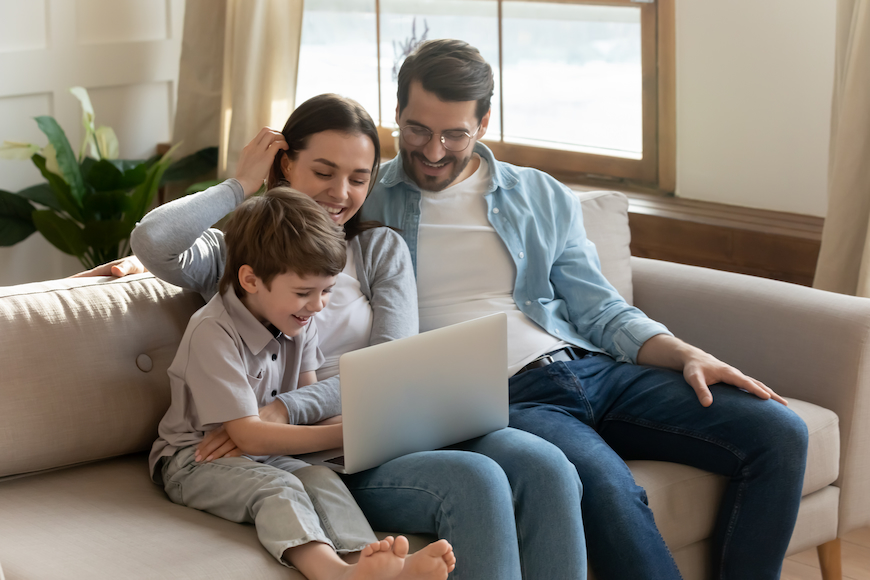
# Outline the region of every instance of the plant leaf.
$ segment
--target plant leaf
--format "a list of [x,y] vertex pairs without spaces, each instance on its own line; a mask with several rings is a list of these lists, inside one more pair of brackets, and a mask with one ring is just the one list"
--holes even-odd
[[65,134],[54,118],[47,116],[40,116],[35,119],[39,127],[46,135],[56,151],[58,165],[65,180],[69,185],[70,193],[80,208],[85,189],[79,166]]
[[95,136],[98,148],[101,153],[103,159],[117,159],[119,156],[119,145],[118,140],[114,132],[110,127],[101,126],[96,129]]
[[31,215],[35,208],[30,202],[14,193],[0,190],[0,246],[11,246],[27,238],[36,230]]
[[113,249],[117,250],[118,244],[129,237],[132,229],[126,222],[119,220],[100,220],[86,223],[83,232],[83,239],[86,244],[96,249],[105,250]]
[[82,159],[85,155],[85,150],[86,144],[90,146],[91,157],[100,158],[100,152],[97,147],[94,138],[95,130],[94,125],[95,115],[93,107],[86,89],[82,87],[73,87],[68,90],[80,101],[83,112],[82,122],[85,132],[79,154]]
[[218,184],[222,183],[222,180],[208,180],[206,181],[198,182],[193,184],[186,189],[184,193],[186,195],[188,195],[202,191]]
[[64,211],[49,183],[42,183],[26,188],[16,193],[20,197],[25,198],[55,210],[59,212]]
[[4,141],[2,146],[0,146],[0,159],[15,160],[25,160],[30,159],[33,155],[39,151],[39,147],[35,145],[27,143],[8,141]]
[[80,257],[89,249],[82,238],[82,229],[74,222],[60,216],[51,210],[35,210],[32,214],[34,224],[39,232],[53,245],[65,253]]
[[51,172],[59,176],[66,181],[62,173],[58,164],[56,151],[53,145],[50,143],[43,148],[42,153],[46,160],[46,169]]
[[128,191],[123,189],[119,189],[114,191],[97,191],[87,196],[85,203],[85,210],[87,214],[95,219],[106,220],[120,218],[130,207],[130,196]]
[[200,150],[173,163],[168,167],[162,178],[161,185],[172,182],[193,179],[201,176],[213,170],[217,167],[218,159],[218,147],[209,147]]
[[59,205],[72,217],[77,220],[82,221],[82,216],[81,209],[72,196],[69,185],[59,176],[47,170],[46,165],[46,160],[40,154],[36,154],[31,158],[34,163],[48,182],[50,187],[54,193]]
[[155,163],[148,170],[146,180],[135,189],[132,195],[130,211],[126,217],[128,222],[132,228],[145,214],[153,200],[155,194],[160,185],[162,177],[164,173],[170,164],[172,155],[179,145],[175,145],[168,151]]
[[124,174],[113,164],[107,160],[103,159],[96,162],[90,165],[89,170],[84,176],[85,181],[92,186],[97,191],[110,191],[120,189]]

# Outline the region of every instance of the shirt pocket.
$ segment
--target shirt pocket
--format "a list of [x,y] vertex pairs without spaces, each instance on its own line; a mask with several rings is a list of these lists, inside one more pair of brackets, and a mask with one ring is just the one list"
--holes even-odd
[[262,385],[266,374],[265,369],[259,369],[253,374],[246,372],[247,379],[250,386],[254,392],[259,393],[260,388]]

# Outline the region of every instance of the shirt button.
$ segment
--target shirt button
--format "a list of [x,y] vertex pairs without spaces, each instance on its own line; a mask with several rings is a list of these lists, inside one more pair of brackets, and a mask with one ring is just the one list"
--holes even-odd
[[526,300],[525,303],[526,306],[528,306],[532,304],[533,303],[529,300]]
[[554,332],[554,333],[558,335],[559,333],[560,335],[560,333],[559,329],[555,329]]
[[272,357],[271,357],[273,361],[277,360],[277,354],[272,354]]
[[493,213],[496,214],[500,213],[499,212],[499,210],[497,207],[493,209]]
[[521,252],[520,251],[518,255],[520,259],[523,259],[524,258],[524,254],[525,253]]
[[271,396],[274,397],[277,395],[277,390],[273,390],[271,393]]

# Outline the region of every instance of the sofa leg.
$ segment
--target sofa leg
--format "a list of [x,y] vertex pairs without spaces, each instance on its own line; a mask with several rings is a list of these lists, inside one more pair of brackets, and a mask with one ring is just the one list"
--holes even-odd
[[842,580],[841,545],[840,539],[836,538],[817,547],[822,576],[823,580]]

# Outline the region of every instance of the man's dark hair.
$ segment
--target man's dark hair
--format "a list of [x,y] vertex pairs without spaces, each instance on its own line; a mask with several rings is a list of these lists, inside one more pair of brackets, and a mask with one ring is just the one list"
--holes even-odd
[[452,102],[477,101],[476,115],[479,122],[489,110],[494,87],[492,69],[477,49],[463,41],[450,39],[439,39],[424,42],[404,61],[398,75],[398,100],[399,114],[408,105],[410,84],[417,79],[426,91],[433,93],[442,101]]

